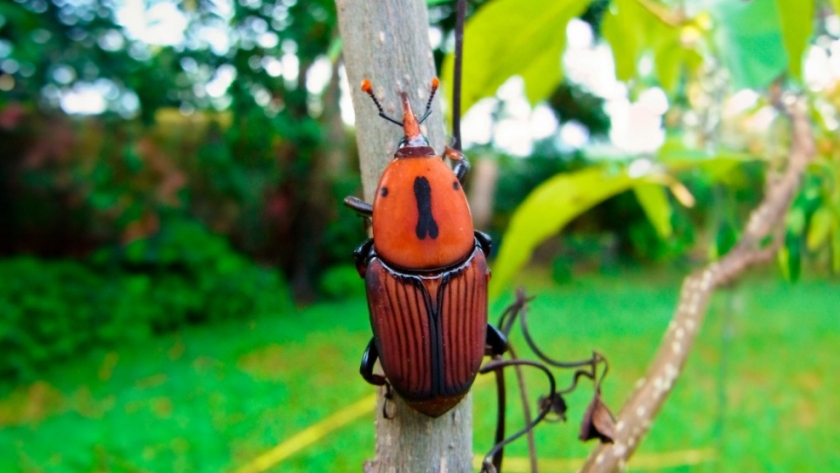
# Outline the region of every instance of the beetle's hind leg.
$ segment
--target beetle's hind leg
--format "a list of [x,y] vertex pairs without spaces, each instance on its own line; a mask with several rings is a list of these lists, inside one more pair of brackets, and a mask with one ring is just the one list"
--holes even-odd
[[373,338],[372,338],[363,354],[360,367],[360,374],[367,382],[373,385],[380,386],[385,385],[387,382],[385,377],[373,373],[373,369],[378,358],[378,351]]
[[508,342],[505,335],[491,324],[487,324],[486,337],[485,354],[491,356],[496,356],[501,355],[508,350]]
[[384,376],[378,375],[373,373],[373,369],[378,358],[378,350],[372,338],[363,354],[360,369],[361,376],[369,383],[373,385],[385,387],[384,401],[382,408],[383,417],[386,419],[392,419],[394,414],[389,414],[388,408],[388,404],[392,402],[393,398],[393,394],[391,385]]

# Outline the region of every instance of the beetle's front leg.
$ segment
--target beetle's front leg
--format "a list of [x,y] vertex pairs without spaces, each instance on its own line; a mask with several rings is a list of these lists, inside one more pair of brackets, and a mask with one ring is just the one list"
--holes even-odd
[[355,249],[353,255],[356,268],[359,274],[363,278],[365,279],[368,262],[374,253],[374,240],[371,237]]
[[487,324],[486,335],[486,341],[485,354],[491,356],[503,355],[508,349],[508,342],[505,335],[491,324]]
[[483,232],[476,230],[474,233],[475,237],[478,242],[481,249],[485,256],[489,258],[492,250],[492,241],[491,237],[487,234]]
[[446,146],[444,149],[443,155],[451,160],[455,163],[453,170],[459,182],[463,184],[464,181],[467,174],[470,169],[470,162],[462,152],[453,148]]
[[350,208],[360,215],[364,217],[370,218],[372,215],[373,209],[372,205],[367,203],[360,199],[354,196],[349,196],[344,198],[344,205]]

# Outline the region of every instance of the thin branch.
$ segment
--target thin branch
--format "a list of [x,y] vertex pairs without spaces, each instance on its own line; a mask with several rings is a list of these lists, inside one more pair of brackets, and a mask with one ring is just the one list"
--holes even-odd
[[803,102],[791,97],[785,108],[790,119],[792,130],[792,141],[787,168],[781,178],[770,186],[761,204],[753,211],[737,246],[718,261],[689,275],[683,282],[678,305],[658,350],[645,376],[637,383],[637,387],[617,417],[615,443],[601,444],[592,452],[582,470],[588,472],[610,472],[624,467],[626,462],[641,442],[681,373],[698,333],[714,290],[739,276],[748,266],[771,260],[782,242],[785,215],[798,189],[804,171],[814,155],[814,146],[812,129]]
[[[516,365],[514,368],[516,373],[517,381],[523,408],[524,423],[527,425],[531,423],[532,417],[524,375],[521,366]],[[528,447],[531,473],[538,473],[537,455],[533,430],[527,432]],[[518,358],[512,345],[508,349],[511,360],[517,360]]]
[[464,25],[466,13],[466,0],[458,0],[456,14],[455,39],[455,47],[453,77],[452,121],[454,142],[453,146],[455,150],[462,151],[461,132],[461,94],[463,62]]

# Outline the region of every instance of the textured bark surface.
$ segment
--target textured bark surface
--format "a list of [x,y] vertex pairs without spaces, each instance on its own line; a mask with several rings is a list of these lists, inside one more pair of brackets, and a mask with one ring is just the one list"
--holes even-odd
[[[417,114],[421,112],[429,96],[431,80],[436,76],[428,34],[428,14],[424,0],[336,0],[339,22],[344,49],[344,61],[352,93],[365,199],[371,203],[381,173],[392,159],[402,132],[400,128],[380,118],[372,100],[358,88],[363,79],[369,79],[386,113],[398,120],[402,118],[398,92],[406,91]],[[394,419],[383,419],[382,390],[380,390],[376,423],[376,447],[374,459],[365,464],[365,472],[388,473],[467,472],[472,470],[472,438],[471,395],[467,397],[451,411],[435,420],[416,413],[399,400],[390,404],[389,413],[394,415]],[[443,118],[436,100],[432,114],[424,124],[424,131],[432,146],[440,153],[445,143]]]
[[[792,98],[787,108],[792,127],[792,142],[787,169],[779,178],[770,181],[764,200],[752,213],[739,244],[718,261],[687,276],[682,286],[678,305],[658,350],[644,377],[638,381],[635,390],[617,417],[614,444],[600,444],[588,458],[583,470],[589,472],[610,472],[622,469],[648,431],[683,369],[700,328],[714,290],[737,277],[749,266],[772,259],[782,242],[784,229],[784,217],[797,190],[806,167],[814,155],[813,135],[803,103],[794,102]],[[769,238],[771,243],[763,244]]]
[[[402,133],[399,127],[380,118],[370,98],[359,88],[363,79],[372,81],[374,92],[388,115],[400,121],[403,117],[398,92],[407,91],[416,114],[422,112],[429,95],[431,81],[436,75],[428,33],[428,14],[424,0],[336,0],[340,31],[343,43],[344,62],[353,98],[365,200],[371,202],[381,173],[392,158]],[[430,117],[424,124],[425,135],[436,150],[441,152],[445,141],[444,124],[437,99]]]

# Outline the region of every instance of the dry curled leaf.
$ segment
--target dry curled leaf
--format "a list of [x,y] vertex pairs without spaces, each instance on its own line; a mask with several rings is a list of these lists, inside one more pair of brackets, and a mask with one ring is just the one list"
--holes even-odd
[[489,461],[485,461],[482,466],[482,468],[481,473],[498,473],[497,470],[493,464]]
[[597,438],[603,443],[613,443],[615,434],[615,420],[607,405],[601,400],[600,390],[596,390],[595,394],[584,416],[579,435],[580,441],[586,441]]
[[549,412],[558,416],[555,420],[565,421],[566,419],[567,405],[564,399],[559,393],[556,393],[549,398],[545,397],[540,397],[539,402],[542,409],[548,409]]

